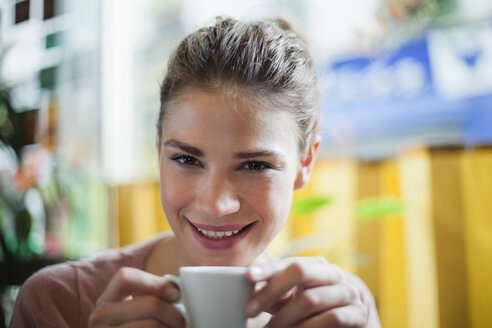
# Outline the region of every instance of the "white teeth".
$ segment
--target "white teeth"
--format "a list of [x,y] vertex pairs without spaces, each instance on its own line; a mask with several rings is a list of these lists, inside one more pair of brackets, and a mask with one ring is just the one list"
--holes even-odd
[[197,227],[197,230],[202,234],[209,238],[216,239],[220,239],[225,237],[229,237],[237,234],[242,230],[240,229],[233,231],[220,231],[222,232],[204,230]]

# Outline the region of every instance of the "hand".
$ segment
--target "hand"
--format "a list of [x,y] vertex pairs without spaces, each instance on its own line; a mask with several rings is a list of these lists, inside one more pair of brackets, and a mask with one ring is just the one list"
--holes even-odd
[[186,326],[185,321],[181,314],[170,303],[177,301],[180,296],[179,290],[176,286],[160,277],[134,268],[121,268],[113,277],[104,291],[97,300],[96,306],[89,319],[89,327],[164,327],[173,328]]
[[298,257],[280,260],[250,267],[247,274],[248,279],[255,282],[264,283],[264,287],[256,291],[246,308],[246,314],[251,318],[262,312],[268,312],[273,315],[267,327],[300,327],[304,328],[319,327],[365,327],[369,310],[362,303],[359,290],[345,279],[343,271],[334,265],[328,263],[323,257]]

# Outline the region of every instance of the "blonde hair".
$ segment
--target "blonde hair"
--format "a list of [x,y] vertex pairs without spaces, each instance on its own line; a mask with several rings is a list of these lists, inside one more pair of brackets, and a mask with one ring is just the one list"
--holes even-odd
[[248,22],[244,22],[231,18],[218,17],[214,25],[202,28],[184,38],[172,55],[168,63],[167,73],[161,85],[160,94],[161,103],[158,124],[158,144],[161,145],[162,131],[162,123],[167,105],[188,88],[205,89],[215,89],[221,87],[235,87],[254,93],[258,98],[268,102],[274,108],[290,112],[294,117],[300,137],[299,147],[302,154],[318,132],[318,124],[320,113],[319,96],[316,74],[312,58],[303,39],[294,32],[286,21],[280,19]]

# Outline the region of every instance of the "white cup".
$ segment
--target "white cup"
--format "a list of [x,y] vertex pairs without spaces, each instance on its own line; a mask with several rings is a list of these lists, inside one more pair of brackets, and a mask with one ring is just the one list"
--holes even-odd
[[181,299],[177,302],[173,304],[184,316],[190,328],[245,328],[247,319],[244,310],[254,291],[254,283],[248,280],[245,275],[247,268],[243,267],[209,266],[197,266],[193,267],[180,267],[180,277],[168,274],[163,277],[171,282],[176,284],[181,290]]

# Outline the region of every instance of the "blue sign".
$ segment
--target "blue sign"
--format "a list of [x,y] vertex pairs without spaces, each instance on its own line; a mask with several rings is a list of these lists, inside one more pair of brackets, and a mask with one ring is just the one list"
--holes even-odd
[[487,22],[441,30],[430,31],[423,37],[411,40],[396,50],[373,57],[356,57],[332,63],[327,70],[321,73],[323,118],[322,124],[325,143],[328,148],[349,146],[355,148],[365,144],[376,143],[381,144],[393,139],[393,151],[396,144],[420,140],[429,144],[477,144],[492,143],[492,23]]

